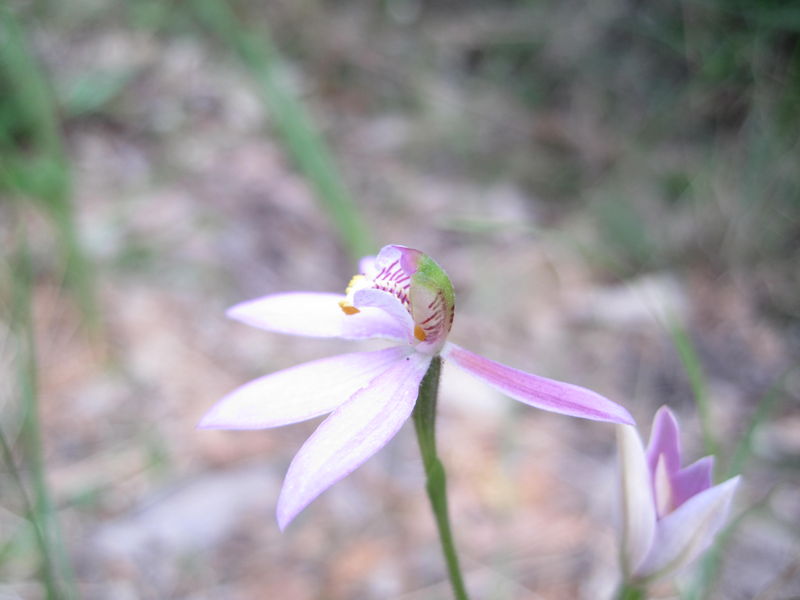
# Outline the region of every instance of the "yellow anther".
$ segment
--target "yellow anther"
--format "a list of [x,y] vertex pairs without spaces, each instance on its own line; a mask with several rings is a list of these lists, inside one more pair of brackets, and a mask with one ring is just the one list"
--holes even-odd
[[353,305],[351,301],[352,301],[354,293],[359,289],[364,286],[363,284],[367,281],[365,276],[358,274],[352,277],[345,291],[346,298],[338,302],[341,309],[346,315],[353,315],[358,313],[361,311]]
[[360,310],[354,306],[350,304],[345,300],[338,301],[338,303],[342,311],[347,315],[351,315],[356,314],[360,312]]
[[427,336],[426,335],[425,331],[423,329],[420,325],[415,325],[414,331],[414,335],[417,339],[421,341],[425,341]]

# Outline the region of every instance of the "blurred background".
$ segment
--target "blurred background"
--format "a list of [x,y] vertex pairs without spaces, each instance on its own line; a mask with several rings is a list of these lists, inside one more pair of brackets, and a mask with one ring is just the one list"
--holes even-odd
[[[711,553],[678,581],[653,590],[656,598],[800,599],[800,237],[800,4],[789,0],[562,0],[448,1],[196,0],[0,0],[0,552],[0,599],[446,599],[450,595],[410,426],[365,466],[326,493],[281,535],[272,516],[287,463],[317,423],[256,432],[196,431],[197,420],[222,395],[253,377],[360,345],[278,336],[225,320],[226,306],[267,293],[292,290],[343,291],[361,256],[391,242],[417,247],[434,256],[450,273],[458,295],[453,341],[513,366],[596,389],[630,409],[646,438],[655,408],[666,403],[678,413],[689,460],[715,453],[718,479],[744,473],[731,524]],[[543,413],[513,402],[445,368],[439,433],[462,564],[475,599],[599,599],[609,597],[616,583],[614,430],[612,426]]]

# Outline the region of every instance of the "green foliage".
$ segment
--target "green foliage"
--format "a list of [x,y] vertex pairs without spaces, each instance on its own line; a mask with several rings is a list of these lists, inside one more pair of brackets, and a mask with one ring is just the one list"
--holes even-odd
[[[700,420],[706,451],[715,458],[717,481],[724,481],[731,477],[742,474],[753,452],[753,439],[758,429],[765,424],[780,402],[787,378],[798,366],[788,369],[758,401],[755,410],[747,423],[744,431],[735,444],[722,445],[718,442],[711,415],[711,400],[708,395],[703,366],[687,332],[677,324],[673,324],[670,329],[673,341],[689,379]],[[731,542],[735,533],[750,515],[761,509],[767,501],[767,497],[743,511],[722,531],[711,547],[700,559],[690,586],[680,595],[685,600],[701,600],[710,596],[719,575],[726,549]],[[729,448],[733,449],[729,460]],[[727,463],[727,468],[722,467]]]
[[100,72],[89,72],[72,82],[70,88],[65,90],[62,105],[65,114],[71,117],[76,117],[99,112],[107,105],[121,94],[133,76],[132,72],[104,71]]
[[753,453],[753,440],[758,428],[765,424],[785,396],[785,384],[787,379],[799,366],[795,365],[786,371],[759,400],[744,432],[741,436],[734,450],[728,466],[727,477],[731,477],[743,473]]
[[0,5],[0,103],[0,197],[7,196],[19,202],[31,204],[48,215],[57,232],[61,255],[65,258],[66,279],[72,286],[89,324],[97,325],[92,287],[90,267],[80,245],[71,204],[71,170],[63,145],[55,98],[44,72],[28,49],[23,28],[14,15],[5,5]]
[[272,45],[265,24],[257,29],[242,23],[223,0],[194,0],[189,4],[202,24],[236,54],[248,70],[258,86],[275,127],[289,154],[310,183],[320,204],[329,214],[353,260],[374,252],[374,244],[352,198],[346,188],[323,139],[301,101],[290,93],[281,75],[281,64],[276,50]]
[[62,146],[57,117],[52,94],[44,75],[27,48],[22,29],[14,16],[6,6],[0,6],[0,88],[4,91],[0,96],[0,151],[4,158],[0,176],[0,190],[10,191],[37,199],[53,212],[64,213],[62,205],[69,194],[70,184],[70,175]]
[[707,386],[702,365],[692,342],[687,332],[675,322],[670,329],[673,342],[689,379],[694,399],[700,418],[706,453],[719,458],[719,448],[713,428],[710,401],[707,392]]
[[[44,585],[48,600],[67,600],[77,597],[72,570],[62,542],[55,510],[46,481],[39,418],[38,370],[36,356],[32,307],[33,272],[27,238],[24,228],[19,233],[18,248],[11,265],[13,292],[10,299],[10,318],[13,328],[10,334],[16,347],[17,369],[16,389],[21,417],[18,440],[10,441],[0,425],[0,446],[4,468],[9,474],[30,525],[40,557],[40,578]],[[6,554],[15,553],[15,547],[11,541],[2,551]],[[18,468],[15,446],[17,446],[23,468]],[[23,469],[28,474],[27,481],[22,474]]]
[[77,598],[72,570],[62,542],[55,511],[46,482],[39,417],[38,375],[32,314],[34,270],[24,224],[30,209],[47,214],[56,232],[60,254],[65,260],[66,279],[71,285],[90,324],[96,316],[91,288],[89,267],[80,247],[71,205],[71,171],[63,145],[55,99],[45,74],[28,48],[23,27],[8,7],[3,3],[0,8],[0,197],[15,204],[5,207],[5,213],[16,225],[17,253],[8,257],[11,287],[0,299],[10,307],[4,316],[10,323],[9,342],[14,348],[17,376],[13,386],[19,420],[17,436],[6,435],[10,413],[6,411],[0,430],[3,465],[12,486],[3,485],[4,491],[14,491],[28,524],[5,542],[0,553],[0,566],[20,554],[36,551],[39,557],[39,576],[48,600]]
[[610,269],[619,276],[646,270],[657,266],[662,257],[658,252],[653,228],[647,222],[636,205],[621,194],[590,205],[590,210],[597,228],[602,232],[603,240]]

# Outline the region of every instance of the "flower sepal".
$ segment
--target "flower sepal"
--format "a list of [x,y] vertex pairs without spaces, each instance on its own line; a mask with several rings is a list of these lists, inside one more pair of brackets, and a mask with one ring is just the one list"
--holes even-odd
[[662,406],[656,414],[649,445],[646,451],[635,428],[625,425],[618,426],[618,444],[620,460],[621,504],[622,511],[621,554],[623,573],[627,582],[646,584],[676,573],[688,565],[710,546],[727,519],[734,494],[740,480],[738,476],[712,486],[711,471],[714,461],[708,456],[686,467],[682,467],[678,423],[668,408]]

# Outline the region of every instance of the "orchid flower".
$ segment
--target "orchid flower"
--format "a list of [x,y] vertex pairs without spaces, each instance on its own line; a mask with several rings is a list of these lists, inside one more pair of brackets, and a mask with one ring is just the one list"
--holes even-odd
[[636,430],[630,426],[618,426],[622,501],[622,524],[621,557],[625,581],[640,585],[677,572],[707,549],[725,522],[735,490],[739,482],[738,476],[717,485],[712,485],[713,456],[707,456],[682,469],[678,422],[667,407],[661,407],[655,416],[649,444],[646,451]]
[[395,435],[414,409],[420,383],[435,356],[439,356],[512,398],[535,407],[567,415],[617,423],[634,423],[625,408],[587,389],[526,373],[480,356],[447,341],[454,317],[454,291],[447,274],[433,259],[418,250],[396,245],[385,246],[377,256],[361,259],[360,274],[353,277],[344,294],[295,292],[270,295],[233,306],[227,316],[259,328],[282,333],[315,337],[337,337],[351,340],[382,338],[392,341],[392,346],[378,351],[349,353],[306,363],[254,380],[226,395],[201,419],[200,428],[235,429],[256,429],[283,426],[331,413],[303,445],[290,464],[277,504],[277,520],[281,529],[321,493],[361,465]]

